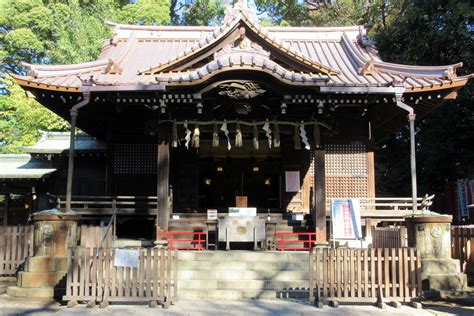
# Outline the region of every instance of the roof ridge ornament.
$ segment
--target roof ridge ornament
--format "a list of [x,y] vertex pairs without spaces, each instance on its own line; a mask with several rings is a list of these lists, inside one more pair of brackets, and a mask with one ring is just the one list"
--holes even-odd
[[254,6],[249,5],[247,0],[237,0],[225,10],[225,15],[223,20],[223,24],[229,21],[231,21],[237,16],[241,14],[246,16],[248,18],[255,21],[258,21],[256,10]]

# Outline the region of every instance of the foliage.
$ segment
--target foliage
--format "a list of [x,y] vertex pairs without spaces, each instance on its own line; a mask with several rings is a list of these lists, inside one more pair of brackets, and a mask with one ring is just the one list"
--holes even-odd
[[224,3],[220,0],[215,1],[211,0],[195,0],[194,2],[183,8],[181,16],[181,24],[190,25],[218,25],[222,20],[224,13],[225,8]]
[[111,37],[111,29],[104,23],[108,19],[124,23],[153,24],[166,24],[170,22],[170,4],[168,0],[139,0],[132,4],[128,1],[106,0],[53,0],[49,1],[33,0],[0,0],[0,74],[2,92],[0,96],[0,152],[20,152],[22,146],[35,142],[39,136],[38,130],[63,130],[67,128],[67,123],[32,99],[27,99],[23,90],[2,72],[6,71],[18,74],[24,73],[19,62],[55,64],[67,64],[84,62],[94,60],[98,57],[103,40]]
[[45,108],[33,99],[27,98],[23,89],[18,85],[14,83],[13,78],[6,77],[1,80],[1,84],[8,86],[8,94],[4,94],[0,95],[0,153],[17,153],[22,151],[21,147],[34,144],[38,139],[40,135],[40,130],[48,131],[65,129],[68,128],[68,123],[61,119],[55,114]]
[[123,23],[130,24],[152,25],[156,25],[169,24],[170,20],[170,4],[169,0],[138,0],[133,3],[126,4],[119,12],[117,16],[118,20]]
[[266,24],[272,24],[282,26],[299,26],[303,25],[308,24],[308,15],[309,11],[307,6],[301,4],[301,1],[295,0],[255,0],[255,4],[257,9],[260,14],[266,15]]
[[[472,22],[474,18],[474,7],[467,1],[420,1],[411,5],[386,28],[380,28],[375,36],[380,53],[385,60],[399,63],[429,65],[438,65],[453,64],[463,60],[464,66],[461,72],[467,74],[474,72],[474,30]],[[472,82],[468,86],[461,90],[458,99],[445,103],[424,118],[417,118],[417,147],[418,183],[420,193],[441,193],[448,182],[461,178],[474,176],[474,152],[472,148],[474,141],[474,119],[473,96],[474,88]],[[404,132],[388,139],[379,153],[378,170],[380,189],[395,193],[408,190],[400,182],[409,183],[408,138],[408,133]]]

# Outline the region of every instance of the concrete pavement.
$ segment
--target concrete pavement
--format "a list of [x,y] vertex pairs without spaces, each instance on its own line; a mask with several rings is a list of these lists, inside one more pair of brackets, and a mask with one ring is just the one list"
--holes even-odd
[[[397,309],[388,306],[385,311],[369,305],[342,305],[338,308],[333,308],[326,306],[322,309],[318,309],[304,301],[290,300],[234,300],[230,301],[220,300],[181,300],[166,310],[160,307],[150,308],[145,304],[125,305],[113,304],[105,309],[94,308],[90,309],[84,305],[68,308],[54,301],[16,299],[5,295],[0,295],[0,315],[10,316],[17,315],[106,315],[120,316],[137,315],[143,316],[152,315],[174,315],[178,316],[197,315],[215,316],[234,315],[287,315],[291,316],[314,315],[318,313],[326,315],[357,315],[378,316],[382,313],[386,315],[428,316],[437,315],[430,310],[424,309],[415,309],[407,306]],[[444,314],[445,315],[459,315],[474,316],[474,309],[465,309],[459,308],[455,310],[456,314]],[[457,314],[459,312],[466,312],[463,314]]]

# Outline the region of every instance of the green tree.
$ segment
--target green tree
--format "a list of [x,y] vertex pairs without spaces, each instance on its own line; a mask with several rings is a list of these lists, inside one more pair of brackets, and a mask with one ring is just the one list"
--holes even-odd
[[0,84],[8,89],[8,93],[0,95],[0,153],[17,153],[22,151],[22,146],[32,145],[37,141],[40,134],[40,130],[48,131],[57,130],[62,130],[68,128],[68,123],[60,118],[52,112],[45,108],[33,99],[27,98],[22,88],[18,85],[14,83],[13,79],[9,77],[5,77],[0,82]]
[[171,19],[170,14],[170,5],[171,5],[169,0],[138,0],[133,3],[127,4],[121,8],[117,15],[118,21],[124,23],[131,24],[152,25],[156,25],[169,24]]
[[105,23],[106,19],[124,23],[151,24],[168,24],[170,20],[170,0],[140,0],[133,2],[122,0],[54,0],[50,1],[32,0],[0,0],[0,85],[1,89],[0,98],[0,152],[20,152],[22,147],[34,143],[40,137],[39,130],[67,130],[67,122],[34,101],[25,97],[24,91],[7,76],[5,72],[21,74],[25,71],[19,62],[54,64],[69,64],[94,60],[98,57],[103,40],[111,36],[111,30]]
[[[460,74],[469,74],[474,72],[474,7],[467,1],[419,1],[410,4],[397,19],[384,28],[380,28],[375,35],[377,45],[384,60],[401,63],[428,65],[445,65],[464,61],[464,66]],[[423,118],[417,118],[417,148],[418,182],[420,194],[431,193],[442,194],[446,184],[459,178],[474,176],[474,130],[473,85],[471,81],[468,86],[461,90],[458,98],[442,105]],[[408,134],[404,132],[387,140],[379,153],[381,158],[378,164],[379,188],[396,193],[406,193],[409,180],[408,153],[399,158],[399,152],[408,150]],[[403,187],[400,182],[406,183]]]

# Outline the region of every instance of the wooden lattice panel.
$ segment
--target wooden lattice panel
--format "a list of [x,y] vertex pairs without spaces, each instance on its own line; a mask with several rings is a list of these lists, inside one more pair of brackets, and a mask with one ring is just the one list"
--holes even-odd
[[365,177],[367,176],[367,156],[366,149],[364,144],[354,143],[356,144],[328,145],[326,147],[326,176],[336,176]]
[[114,148],[114,174],[153,174],[157,173],[157,144],[116,144]]
[[325,159],[326,187],[327,207],[329,207],[331,198],[367,198],[369,194],[368,158],[365,145],[361,143],[348,144],[327,145]]

